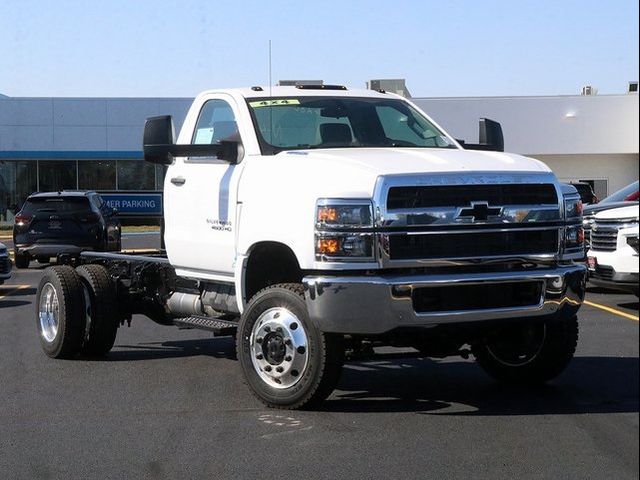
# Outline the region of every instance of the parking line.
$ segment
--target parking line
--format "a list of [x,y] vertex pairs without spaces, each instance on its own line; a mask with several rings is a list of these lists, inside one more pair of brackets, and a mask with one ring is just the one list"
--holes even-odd
[[584,304],[609,312],[634,321],[639,321],[639,317],[627,313],[607,306],[599,304],[584,300]]
[[1,299],[16,291],[32,287],[32,285],[6,285],[5,286],[12,287],[14,287],[5,292],[4,293],[0,292],[0,299]]

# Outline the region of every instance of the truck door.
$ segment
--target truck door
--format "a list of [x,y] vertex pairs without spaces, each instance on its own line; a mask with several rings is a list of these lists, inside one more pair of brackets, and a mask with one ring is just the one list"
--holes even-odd
[[[234,164],[211,157],[181,157],[170,167],[165,178],[165,216],[166,222],[165,241],[169,259],[180,275],[209,279],[225,279],[233,276],[235,257],[237,187],[243,164]],[[201,108],[191,139],[192,144],[218,143],[222,140],[241,141],[232,99],[224,97],[208,99]]]

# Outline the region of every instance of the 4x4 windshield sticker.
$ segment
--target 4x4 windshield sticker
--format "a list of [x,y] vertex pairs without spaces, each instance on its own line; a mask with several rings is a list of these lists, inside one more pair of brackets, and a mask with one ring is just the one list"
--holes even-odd
[[272,106],[300,105],[300,101],[297,99],[271,99],[267,100],[263,100],[259,101],[249,102],[249,105],[253,108]]

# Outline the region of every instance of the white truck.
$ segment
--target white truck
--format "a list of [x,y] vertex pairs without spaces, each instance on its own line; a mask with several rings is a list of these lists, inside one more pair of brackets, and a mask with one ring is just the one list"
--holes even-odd
[[502,131],[498,123],[481,119],[479,145],[456,141],[408,99],[382,91],[353,91],[341,86],[311,85],[206,91],[195,98],[176,143],[171,116],[148,118],[143,139],[145,160],[167,166],[164,186],[166,251],[148,255],[83,252],[75,269],[67,264],[46,269],[37,292],[38,331],[44,351],[53,358],[106,354],[113,346],[118,326],[140,313],[160,324],[206,329],[217,335],[236,335],[237,354],[247,385],[262,402],[276,408],[298,408],[322,401],[336,386],[345,356],[370,351],[381,345],[412,347],[427,357],[473,354],[484,370],[500,381],[520,383],[544,382],[560,374],[573,356],[578,338],[577,312],[584,296],[586,266],[576,261],[584,259],[580,198],[574,188],[560,184],[547,166],[537,160],[502,152]]
[[589,280],[592,284],[627,291],[639,296],[639,250],[638,246],[639,224],[639,206],[635,205],[601,211],[595,215],[591,228],[591,246],[588,252]]

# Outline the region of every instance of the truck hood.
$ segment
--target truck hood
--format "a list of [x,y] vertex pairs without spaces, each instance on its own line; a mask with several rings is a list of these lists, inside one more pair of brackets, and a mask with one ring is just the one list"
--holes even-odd
[[272,172],[286,172],[307,190],[318,185],[323,191],[321,195],[328,196],[335,195],[345,197],[368,197],[372,195],[377,178],[382,175],[409,174],[420,174],[473,171],[478,172],[550,172],[549,168],[543,163],[537,160],[519,155],[496,152],[454,149],[394,148],[342,148],[336,149],[284,151],[268,159],[262,156],[263,167]]
[[505,171],[550,172],[549,168],[540,161],[519,155],[497,152],[454,149],[398,148],[341,148],[335,149],[292,151],[283,152],[284,155],[302,156],[313,162],[349,164],[377,175],[392,174],[477,171]]
[[638,205],[630,206],[617,208],[613,208],[608,210],[604,210],[596,214],[595,218],[599,220],[612,220],[621,219],[638,218],[639,216],[640,209]]

